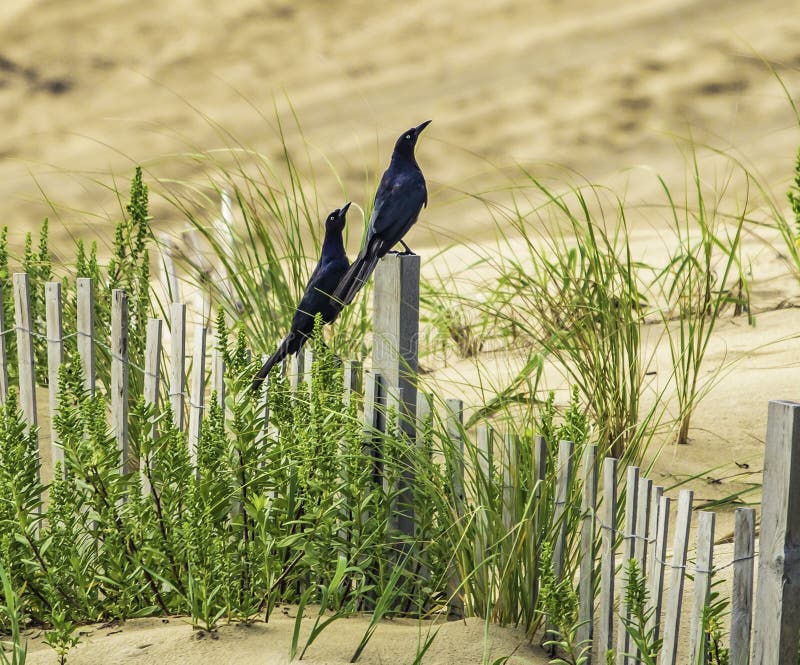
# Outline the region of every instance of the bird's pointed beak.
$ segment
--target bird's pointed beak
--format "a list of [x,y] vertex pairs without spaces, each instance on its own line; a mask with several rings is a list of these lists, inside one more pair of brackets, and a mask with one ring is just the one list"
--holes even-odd
[[340,214],[339,212],[340,217],[344,217],[346,214],[351,204],[351,202],[347,202],[340,210]]
[[419,125],[415,128],[415,132],[417,136],[433,121],[431,120],[427,120]]

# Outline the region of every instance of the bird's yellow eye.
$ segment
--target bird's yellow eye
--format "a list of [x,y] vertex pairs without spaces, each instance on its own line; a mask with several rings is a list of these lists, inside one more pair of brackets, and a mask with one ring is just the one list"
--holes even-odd
[[405,139],[409,140],[411,139],[411,135],[409,134],[408,133],[405,137]]

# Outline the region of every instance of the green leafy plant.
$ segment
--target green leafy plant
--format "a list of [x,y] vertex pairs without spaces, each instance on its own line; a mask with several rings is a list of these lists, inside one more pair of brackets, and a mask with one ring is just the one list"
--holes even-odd
[[51,618],[51,622],[52,628],[45,633],[45,643],[52,647],[58,658],[59,665],[66,665],[69,651],[79,643],[79,637],[76,633],[76,628],[74,624],[66,618],[66,611],[61,609],[52,611]]
[[702,624],[705,643],[705,649],[701,649],[701,655],[699,659],[702,660],[702,653],[707,652],[707,659],[701,665],[708,663],[712,665],[730,665],[730,649],[724,645],[725,632],[724,625],[726,617],[729,613],[730,602],[717,591],[711,591],[709,601],[703,609],[702,618]]
[[648,604],[649,600],[646,581],[636,560],[631,558],[625,565],[626,582],[625,593],[625,605],[627,612],[627,616],[621,616],[624,628],[628,634],[635,648],[635,652],[627,655],[637,658],[647,665],[655,665],[661,646],[662,639],[656,637],[656,633],[651,621],[653,610]]
[[553,567],[551,543],[545,542],[542,549],[542,559],[540,565],[540,588],[541,606],[540,611],[550,624],[546,631],[544,645],[551,648],[556,656],[549,661],[552,665],[581,665],[589,661],[591,650],[591,643],[581,643],[578,638],[579,623],[578,618],[578,600],[571,578],[563,575],[557,579]]
[[[19,595],[13,587],[11,579],[4,566],[0,562],[0,582],[3,592],[3,601],[0,605],[0,626],[8,627],[11,639],[8,643],[0,642],[0,664],[5,665],[25,665],[27,654],[27,644],[21,636],[21,630],[24,624],[24,609]],[[6,645],[10,646],[11,657],[6,654]]]

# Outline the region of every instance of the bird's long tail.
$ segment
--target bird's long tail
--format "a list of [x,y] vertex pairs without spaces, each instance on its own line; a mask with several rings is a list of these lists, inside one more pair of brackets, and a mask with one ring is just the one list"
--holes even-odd
[[333,295],[332,300],[340,310],[345,306],[350,304],[374,271],[381,256],[382,243],[378,241],[369,244],[353,262],[348,270],[342,278]]
[[274,366],[283,360],[286,356],[299,350],[300,344],[294,344],[298,341],[292,332],[282,340],[277,349],[266,361],[252,382],[252,388],[253,392],[257,392],[261,387],[264,381]]

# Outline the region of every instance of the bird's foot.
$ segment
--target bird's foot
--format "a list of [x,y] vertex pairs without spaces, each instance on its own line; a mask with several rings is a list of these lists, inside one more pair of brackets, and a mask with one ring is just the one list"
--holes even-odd
[[404,248],[404,252],[400,253],[398,254],[402,256],[407,256],[416,255],[408,246],[405,242],[401,240],[400,243],[403,247]]

